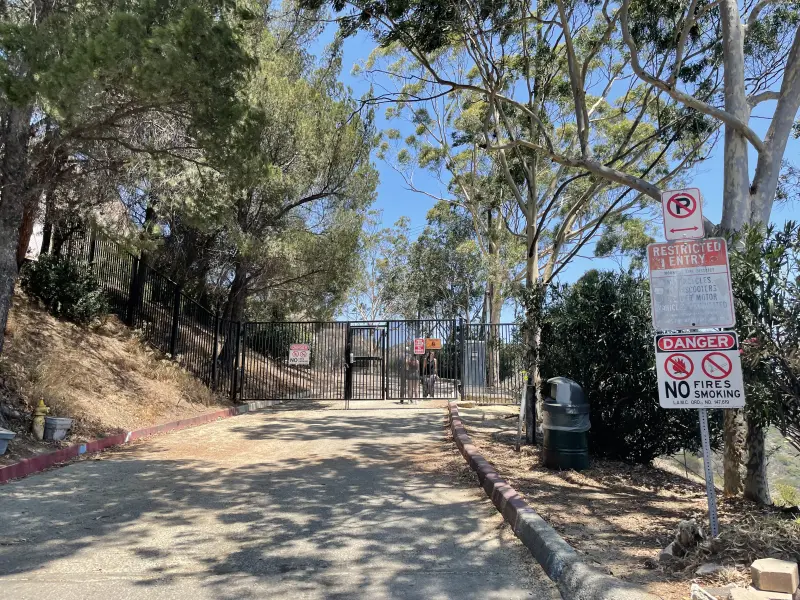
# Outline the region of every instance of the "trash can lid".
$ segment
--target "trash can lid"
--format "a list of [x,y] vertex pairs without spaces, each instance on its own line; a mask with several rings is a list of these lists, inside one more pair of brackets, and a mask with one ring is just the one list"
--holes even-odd
[[578,383],[566,377],[553,377],[546,382],[550,385],[550,398],[556,403],[561,405],[570,406],[588,404],[584,392]]

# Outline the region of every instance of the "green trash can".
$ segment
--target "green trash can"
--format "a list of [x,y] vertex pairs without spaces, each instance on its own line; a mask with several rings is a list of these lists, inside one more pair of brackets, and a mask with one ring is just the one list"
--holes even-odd
[[554,377],[547,381],[551,393],[545,399],[542,412],[543,444],[542,454],[544,466],[548,468],[581,470],[589,467],[588,437],[587,433],[590,428],[590,421],[589,417],[590,407],[581,387],[574,381],[564,377]]

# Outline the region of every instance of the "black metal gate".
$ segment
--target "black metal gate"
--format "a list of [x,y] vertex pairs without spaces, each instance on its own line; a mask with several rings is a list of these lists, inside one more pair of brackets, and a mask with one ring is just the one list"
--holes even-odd
[[[242,325],[239,397],[244,400],[267,399],[336,399],[345,400],[416,399],[423,398],[428,373],[423,373],[421,354],[415,354],[415,340],[432,340],[437,344],[435,376],[427,381],[433,398],[454,399],[458,397],[484,404],[517,403],[524,382],[522,370],[524,352],[517,324],[467,324],[460,319],[429,320],[396,320],[365,322],[286,322],[246,323]],[[289,357],[292,344],[305,344],[311,349],[308,364],[291,364]]]
[[[517,324],[470,324],[461,319],[417,320],[390,320],[367,322],[238,322],[228,320],[184,294],[178,284],[129,253],[127,249],[91,227],[69,234],[60,252],[62,256],[92,271],[103,286],[112,309],[130,326],[137,328],[151,345],[170,355],[217,392],[229,394],[232,399],[401,399],[422,397],[424,381],[419,354],[414,354],[414,340],[437,340],[435,381],[429,380],[427,389],[437,398],[461,398],[481,403],[516,403],[522,390],[524,349]],[[291,345],[301,344],[310,350],[310,361],[291,360]]]

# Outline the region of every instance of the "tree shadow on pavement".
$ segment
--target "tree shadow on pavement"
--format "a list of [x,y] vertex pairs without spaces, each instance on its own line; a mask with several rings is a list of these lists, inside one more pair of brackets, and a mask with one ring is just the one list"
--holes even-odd
[[[220,445],[218,460],[213,446],[201,458],[173,459],[168,435],[155,447],[133,446],[4,486],[0,498],[0,530],[9,544],[0,544],[0,577],[53,571],[88,572],[109,578],[122,573],[137,586],[158,590],[193,577],[202,581],[202,597],[219,598],[496,598],[528,597],[535,587],[547,588],[537,578],[530,555],[505,529],[480,491],[452,476],[452,463],[462,457],[442,448],[443,414],[419,414],[402,417],[364,414],[307,414],[252,418],[226,427],[239,446],[265,452],[243,465],[235,460],[236,455]],[[296,453],[284,451],[291,444],[299,445]]]

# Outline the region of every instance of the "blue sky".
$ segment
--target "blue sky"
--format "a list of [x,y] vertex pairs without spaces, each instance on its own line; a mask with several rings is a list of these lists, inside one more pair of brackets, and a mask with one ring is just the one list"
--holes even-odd
[[[377,200],[373,208],[382,211],[384,224],[388,227],[403,215],[409,218],[412,234],[417,235],[424,226],[426,214],[434,203],[432,199],[407,189],[401,176],[382,160],[375,158],[374,162],[380,173],[380,181]],[[700,189],[704,199],[703,212],[712,222],[719,223],[722,210],[722,146],[721,139],[709,159],[697,168],[692,176],[686,179],[691,182],[690,187],[696,187]],[[364,60],[376,45],[365,34],[361,33],[346,40],[344,46],[342,81],[353,89],[354,94],[359,97],[369,90],[369,83],[363,76],[350,74],[354,65]],[[567,282],[576,280],[589,268],[616,268],[617,263],[610,259],[576,258],[562,273],[561,280]],[[757,108],[750,126],[763,138],[770,121],[761,117],[771,114],[774,103],[764,103]],[[772,214],[772,222],[781,223],[789,219],[800,220],[800,202],[792,205],[776,205]],[[790,139],[784,158],[794,164],[800,163],[800,140]],[[437,190],[438,182],[420,170],[415,175],[415,184]],[[397,124],[389,125],[383,115],[385,107],[378,107],[376,111],[379,129],[386,129]],[[331,28],[320,42],[330,41],[333,32]],[[751,175],[755,167],[755,155],[751,153],[750,167]],[[656,225],[661,226],[660,220]]]

